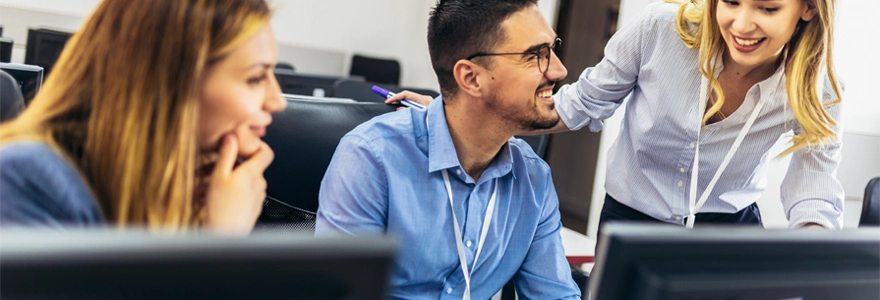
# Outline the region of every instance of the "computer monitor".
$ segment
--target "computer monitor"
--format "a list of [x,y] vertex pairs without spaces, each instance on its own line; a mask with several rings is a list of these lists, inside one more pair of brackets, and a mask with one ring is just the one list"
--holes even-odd
[[275,68],[274,72],[283,94],[290,94],[311,96],[320,97],[330,97],[334,96],[334,86],[335,82],[346,77],[298,73],[291,70]]
[[771,299],[775,300],[786,299],[822,300],[829,299],[880,299],[880,229],[867,229],[835,231],[816,229],[782,230],[766,230],[762,228],[728,227],[698,227],[690,230],[676,226],[620,224],[608,224],[600,237],[596,263],[590,277],[590,299],[707,299],[747,299],[754,300]]
[[44,70],[42,67],[24,64],[4,63],[0,63],[0,69],[9,74],[15,79],[21,89],[22,94],[24,98],[25,105],[28,105],[41,88],[44,76]]
[[59,57],[67,41],[72,35],[72,33],[62,31],[40,28],[36,29],[30,28],[28,32],[25,56],[24,63],[26,64],[39,66],[45,68],[45,77],[50,74],[53,66]]
[[70,230],[61,232],[4,229],[0,245],[2,284],[0,298],[5,299],[374,299],[385,298],[395,244],[385,237],[363,238],[347,237],[325,238],[263,230],[247,238],[227,238],[203,236],[174,237],[158,235],[154,236],[141,232],[91,231]]
[[0,62],[7,63],[11,62],[11,57],[12,49],[14,44],[14,40],[10,38],[0,37]]

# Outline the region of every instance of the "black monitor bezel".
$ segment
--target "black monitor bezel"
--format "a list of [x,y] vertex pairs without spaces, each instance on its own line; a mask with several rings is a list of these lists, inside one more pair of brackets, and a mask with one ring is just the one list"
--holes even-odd
[[172,299],[214,298],[229,299],[383,299],[388,290],[387,281],[389,277],[396,245],[393,240],[383,237],[350,237],[316,238],[308,233],[293,233],[289,231],[259,231],[246,238],[229,238],[205,235],[162,236],[138,231],[68,230],[61,232],[4,229],[0,252],[3,256],[0,272],[3,277],[3,288],[0,292],[3,298],[42,298],[49,297],[103,299],[153,298]]
[[16,81],[20,80],[20,73],[29,73],[33,74],[34,86],[32,87],[27,87],[33,89],[31,94],[29,90],[25,90],[22,86],[22,95],[24,99],[25,106],[29,105],[30,103],[36,95],[42,89],[42,85],[45,77],[45,72],[44,68],[37,66],[24,64],[10,63],[0,63],[0,69],[11,75]]
[[[24,60],[24,64],[40,66],[45,69],[45,75],[48,76],[66,44],[68,40],[72,37],[73,33],[57,29],[48,28],[44,28],[28,28],[26,48]],[[57,56],[52,60],[50,64],[43,64],[41,58],[47,54],[43,48],[43,43],[48,40],[63,42],[64,46],[57,51]]]
[[[780,296],[797,291],[811,294],[812,299],[840,299],[843,294],[858,299],[867,293],[872,297],[880,294],[880,229],[832,231],[824,230],[769,230],[758,227],[726,226],[702,226],[690,230],[677,226],[615,223],[605,225],[597,250],[597,260],[590,277],[590,299],[672,299],[694,297],[702,299],[727,299],[733,294],[751,299],[786,299]],[[823,297],[823,292],[833,291],[833,297]],[[763,283],[771,284],[768,288],[760,289]]]

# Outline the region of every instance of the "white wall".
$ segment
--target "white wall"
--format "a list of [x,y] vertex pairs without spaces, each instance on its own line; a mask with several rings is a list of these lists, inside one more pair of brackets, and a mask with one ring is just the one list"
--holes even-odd
[[[880,113],[880,99],[871,90],[880,78],[874,71],[880,69],[880,63],[877,59],[876,49],[880,48],[880,41],[873,37],[880,37],[880,28],[872,24],[875,12],[880,10],[880,1],[838,0],[838,10],[836,18],[834,57],[837,72],[846,85],[844,113],[845,127],[843,156],[837,177],[845,187],[847,200],[845,206],[844,227],[852,227],[857,226],[863,190],[869,178],[880,176],[880,122],[876,121]],[[773,228],[786,227],[788,223],[779,200],[779,188],[788,166],[789,158],[772,161],[767,173],[767,188],[758,203],[764,218],[765,227]],[[592,201],[590,223],[588,229],[589,235],[595,236],[598,220],[605,194],[604,186],[607,151],[618,134],[623,113],[622,108],[611,118],[605,121],[605,128],[602,132],[599,159]],[[662,0],[621,0],[621,6],[618,27],[633,21],[649,3]],[[770,152],[779,153],[785,149],[787,139],[783,138]]]
[[844,0],[838,2],[838,10],[836,23],[834,57],[838,72],[846,87],[844,98],[846,102],[844,111],[845,127],[848,132],[871,134],[880,137],[880,122],[878,118],[880,114],[880,97],[876,93],[876,89],[880,76],[876,72],[880,67],[880,61],[877,54],[880,47],[880,27],[876,26],[876,14],[880,9],[880,1]]
[[[87,17],[102,0],[17,0],[0,0],[0,6],[7,6],[31,9],[40,11],[60,14],[81,17]],[[0,23],[4,23],[1,19]]]
[[345,67],[338,74],[347,73],[348,67],[347,58],[356,53],[365,55],[399,60],[401,64],[401,86],[437,88],[436,79],[431,70],[426,41],[428,13],[434,1],[422,0],[378,0],[364,1],[356,0],[334,1],[312,0],[273,1],[276,12],[272,22],[279,43],[337,51],[341,51],[347,54]]

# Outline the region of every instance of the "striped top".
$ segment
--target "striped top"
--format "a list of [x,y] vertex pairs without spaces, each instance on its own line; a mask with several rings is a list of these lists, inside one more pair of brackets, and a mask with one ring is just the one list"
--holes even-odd
[[[619,136],[609,150],[606,180],[606,189],[609,195],[626,205],[650,216],[671,223],[682,224],[689,211],[689,186],[697,142],[700,148],[697,193],[702,194],[758,102],[765,102],[755,122],[711,193],[708,201],[698,212],[734,213],[755,202],[765,189],[767,165],[780,153],[770,153],[771,147],[784,135],[799,134],[801,129],[789,107],[785,86],[784,66],[780,66],[772,76],[750,88],[742,105],[725,120],[708,125],[699,132],[703,112],[699,111],[701,75],[698,66],[698,51],[685,46],[676,32],[675,25],[676,4],[661,3],[650,4],[637,21],[625,26],[611,38],[605,50],[605,58],[594,67],[586,69],[575,83],[563,86],[554,97],[563,122],[573,131],[588,126],[592,132],[603,128],[601,121],[611,116],[630,94]],[[813,222],[836,230],[842,227],[844,190],[835,175],[840,159],[841,141],[800,150],[792,154],[790,165],[781,187],[781,200],[791,228]],[[820,91],[823,102],[837,99],[827,77]],[[841,104],[836,104],[825,108],[834,119],[841,123]],[[842,126],[833,128],[842,137]]]

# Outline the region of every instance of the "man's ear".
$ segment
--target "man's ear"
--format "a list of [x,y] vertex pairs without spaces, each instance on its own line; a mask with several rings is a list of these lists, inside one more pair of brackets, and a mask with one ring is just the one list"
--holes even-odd
[[800,19],[807,22],[813,19],[818,12],[818,9],[815,0],[803,0],[808,8],[803,12]]
[[478,98],[482,97],[482,84],[479,79],[480,75],[485,72],[485,68],[469,60],[460,60],[453,66],[453,75],[459,87],[459,92],[463,92],[473,97]]

